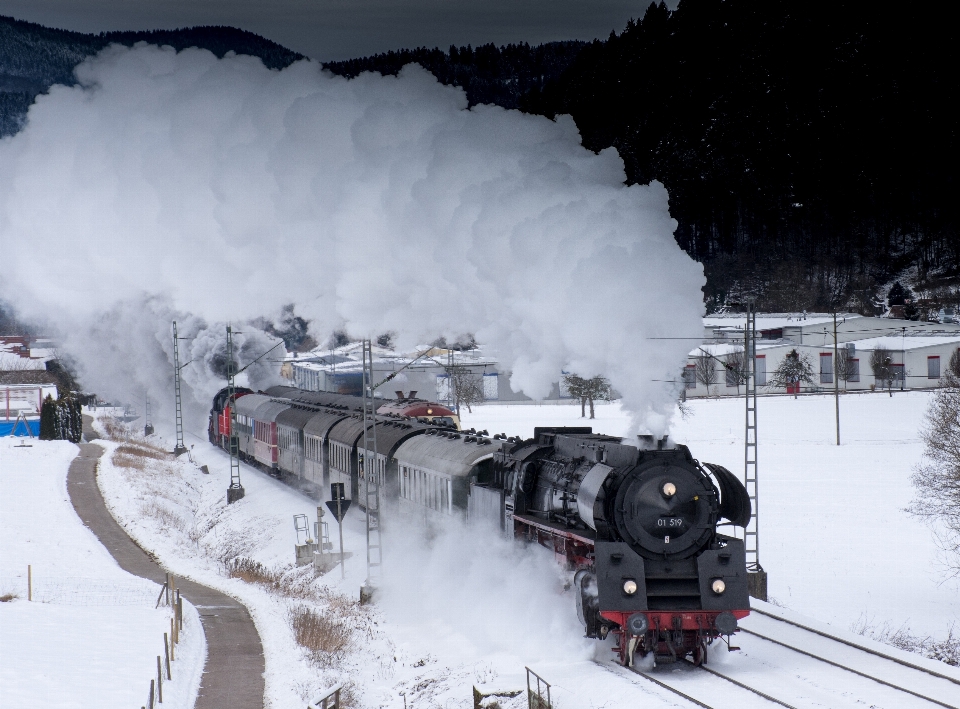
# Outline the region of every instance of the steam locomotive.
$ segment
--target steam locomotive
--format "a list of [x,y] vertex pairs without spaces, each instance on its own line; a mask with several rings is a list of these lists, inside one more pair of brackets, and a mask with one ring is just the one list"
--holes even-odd
[[[362,412],[358,398],[276,386],[258,394],[239,389],[231,401],[225,389],[215,397],[210,419],[210,439],[228,449],[231,421],[235,419],[240,456],[250,463],[321,494],[330,482],[344,482],[361,505],[368,480],[376,476],[386,505],[428,516],[466,516],[469,520],[489,523],[517,537],[547,547],[572,572],[577,611],[588,637],[602,639],[612,636],[619,662],[632,666],[635,656],[653,653],[659,663],[691,657],[695,665],[707,661],[707,646],[719,637],[732,635],[749,610],[744,542],[717,532],[723,518],[733,525],[746,526],[751,516],[750,500],[740,480],[722,466],[698,463],[685,446],[642,436],[634,446],[620,438],[596,434],[588,427],[536,428],[532,440],[458,428],[444,406],[399,395],[378,407],[376,451],[365,450]],[[399,412],[429,413],[428,417]]]
[[[625,445],[620,438],[594,434],[590,428],[538,428],[532,440],[506,443],[493,455],[493,483],[474,485],[471,495],[498,497],[504,525],[520,537],[550,548],[561,562],[576,570],[574,582],[578,614],[588,637],[604,639],[612,632],[619,661],[632,667],[635,655],[655,654],[657,662],[674,661],[691,655],[695,665],[707,661],[707,646],[720,636],[730,636],[750,611],[744,542],[716,531],[721,519],[746,527],[751,515],[750,499],[742,483],[723,466],[697,463],[685,446],[643,436],[637,445]],[[498,504],[481,504],[474,507],[495,510]]]

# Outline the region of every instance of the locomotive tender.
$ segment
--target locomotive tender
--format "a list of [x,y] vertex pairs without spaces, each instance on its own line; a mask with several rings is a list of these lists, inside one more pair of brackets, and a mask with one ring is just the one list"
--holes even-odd
[[[588,637],[614,639],[614,650],[623,665],[633,665],[635,656],[653,653],[660,663],[692,656],[695,665],[707,660],[707,646],[720,636],[730,636],[749,612],[744,542],[716,531],[723,518],[731,525],[746,526],[751,516],[750,500],[741,482],[724,467],[696,462],[686,447],[642,436],[635,446],[617,437],[594,434],[591,428],[536,428],[533,440],[456,429],[452,412],[440,405],[399,395],[377,408],[377,451],[364,451],[361,400],[351,396],[274,387],[258,394],[239,389],[232,403],[223,389],[214,400],[210,421],[210,441],[223,448],[228,445],[233,405],[242,458],[274,475],[291,479],[302,487],[323,491],[330,482],[345,482],[358,502],[364,499],[366,468],[378,476],[386,505],[430,515],[461,516],[491,523],[508,533],[549,548],[572,573],[578,614]],[[413,418],[400,412],[422,412],[430,416]]]

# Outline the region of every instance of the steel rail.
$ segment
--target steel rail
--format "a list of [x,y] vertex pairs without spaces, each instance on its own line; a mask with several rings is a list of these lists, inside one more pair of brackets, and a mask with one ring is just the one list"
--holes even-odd
[[662,681],[655,678],[645,672],[633,670],[632,673],[640,676],[661,687],[678,695],[704,709],[714,709],[709,705],[704,703],[692,697]]
[[894,662],[902,665],[960,685],[960,680],[882,652],[836,636],[829,633],[812,628],[801,623],[780,617],[767,611],[751,607],[751,612],[760,614],[818,635]]
[[757,689],[732,678],[713,669],[704,665],[700,665],[699,668],[707,672],[723,679],[743,689],[751,692],[771,702],[790,709],[796,709],[795,707],[765,693]]
[[[619,672],[629,673],[630,676],[638,675],[662,688],[667,690],[704,709],[714,709],[713,707],[658,679],[646,672],[634,669],[629,669],[617,663],[611,663],[611,667],[615,668]],[[790,709],[796,709],[795,707],[726,676],[720,673],[702,666],[701,668],[745,690],[755,694],[771,702]],[[687,664],[693,665],[693,663],[685,660]]]
[[631,678],[638,676],[642,677],[664,689],[669,691],[704,709],[715,709],[715,708],[651,676],[644,672],[626,667],[614,661],[608,662],[597,662],[597,664],[611,672]]
[[960,709],[957,705],[952,705],[924,695],[914,691],[852,668],[783,642],[741,627],[741,631],[767,641],[781,646],[814,659],[873,681],[880,684],[911,695],[934,704],[950,709]]

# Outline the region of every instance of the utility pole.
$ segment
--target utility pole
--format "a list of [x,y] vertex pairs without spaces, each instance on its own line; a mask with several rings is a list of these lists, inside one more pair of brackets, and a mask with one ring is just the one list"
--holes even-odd
[[904,392],[905,386],[906,373],[905,346],[905,326],[902,329],[902,343],[901,356],[900,379],[900,390]]
[[233,352],[233,333],[231,325],[227,325],[226,329],[227,337],[227,360],[226,364],[228,384],[228,390],[227,403],[230,409],[229,451],[230,455],[230,484],[227,491],[227,503],[231,504],[243,498],[245,491],[240,481],[239,440],[236,429],[236,389],[235,385],[236,365]]
[[380,488],[381,484],[376,435],[376,409],[374,397],[376,387],[374,380],[372,345],[370,339],[364,339],[362,343],[363,429],[363,452],[359,458],[361,478],[366,515],[367,561],[367,577],[361,591],[361,601],[371,601],[375,582],[382,574],[382,550],[380,504]]
[[835,404],[836,430],[836,445],[840,446],[840,420],[839,397],[839,383],[840,364],[838,359],[837,326],[837,316],[835,311],[833,314],[833,327],[834,351],[833,355],[834,369],[833,376],[834,382]]
[[187,451],[183,438],[182,406],[181,391],[181,367],[179,359],[179,341],[176,321],[173,321],[173,336],[174,364],[175,376],[174,380],[175,394],[175,414],[176,444],[173,451],[175,456],[181,455]]
[[746,376],[745,389],[745,457],[744,480],[751,504],[751,517],[744,531],[744,541],[746,554],[748,587],[750,595],[763,601],[767,601],[767,575],[760,563],[759,550],[758,498],[757,419],[756,346],[756,317],[753,298],[746,298],[746,324],[744,334],[744,352]]

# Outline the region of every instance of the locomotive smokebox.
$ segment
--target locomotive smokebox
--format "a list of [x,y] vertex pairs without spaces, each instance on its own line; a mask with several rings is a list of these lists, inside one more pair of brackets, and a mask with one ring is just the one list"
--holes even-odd
[[612,509],[614,524],[620,537],[644,557],[684,559],[694,555],[710,543],[716,526],[719,508],[716,491],[709,479],[698,471],[686,460],[685,449],[669,453],[663,452],[654,457],[645,455],[639,464],[621,475]]

